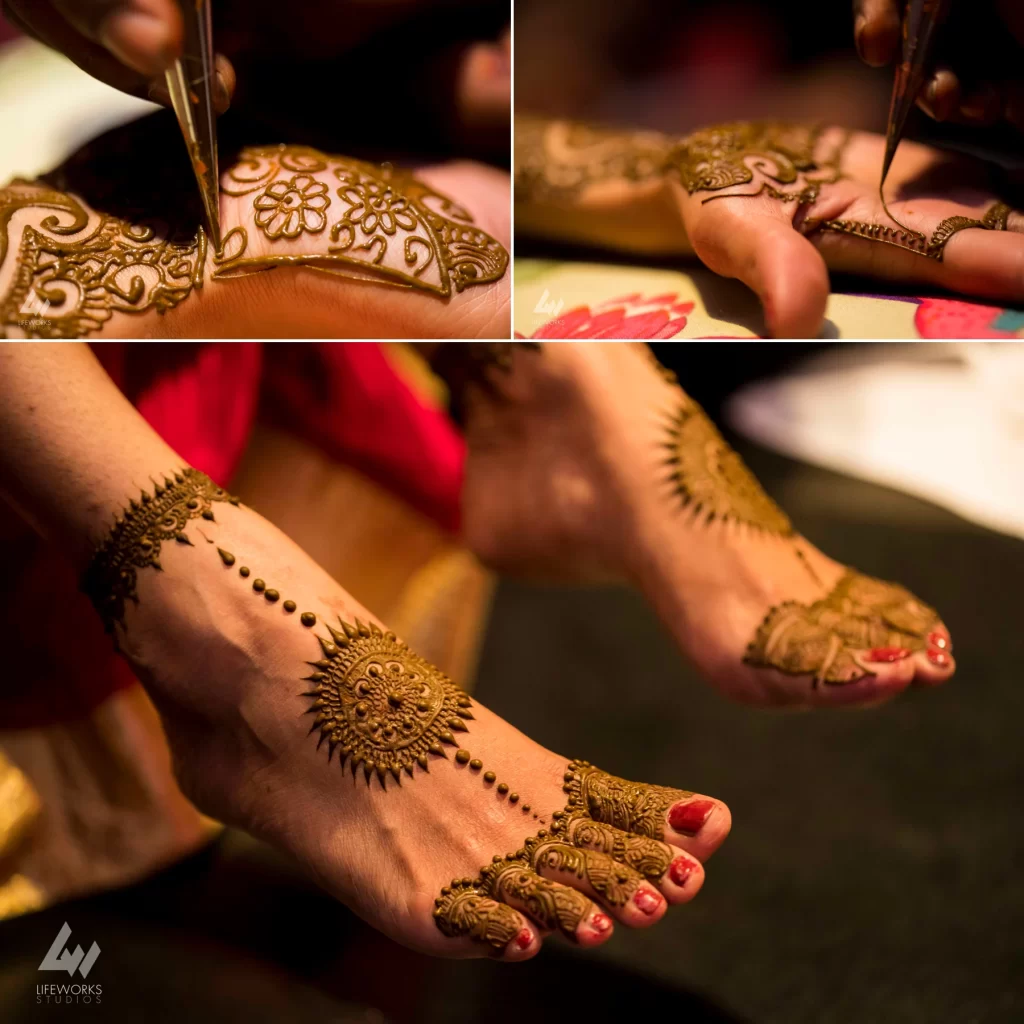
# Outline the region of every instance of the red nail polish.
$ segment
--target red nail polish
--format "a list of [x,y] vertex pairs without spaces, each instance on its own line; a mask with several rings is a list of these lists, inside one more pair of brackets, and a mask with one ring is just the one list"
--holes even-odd
[[612,922],[608,916],[599,912],[595,912],[590,919],[590,926],[592,930],[600,934],[604,934],[610,929]]
[[670,809],[668,817],[670,826],[678,832],[695,834],[702,827],[715,806],[714,802],[710,800],[697,800],[686,803],[677,803]]
[[933,647],[941,649],[946,649],[951,647],[950,639],[945,634],[938,632],[930,632],[927,638],[929,644]]
[[530,946],[532,942],[532,934],[529,929],[523,928],[518,934],[515,941],[516,945],[519,950],[524,950]]
[[907,658],[911,653],[910,649],[899,647],[884,647],[870,650],[866,659],[871,662],[887,662],[891,663]]
[[649,916],[654,914],[661,906],[663,899],[659,893],[649,889],[643,888],[637,890],[633,898],[633,902],[644,914]]
[[672,882],[679,887],[685,886],[693,870],[693,866],[689,859],[684,857],[678,857],[670,864],[669,875]]
[[927,652],[928,659],[937,666],[944,667],[948,665],[950,660],[949,656],[946,652],[932,648],[929,648]]

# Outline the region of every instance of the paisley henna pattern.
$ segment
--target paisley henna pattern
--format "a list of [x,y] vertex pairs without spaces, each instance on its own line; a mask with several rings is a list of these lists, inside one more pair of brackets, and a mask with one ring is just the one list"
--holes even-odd
[[60,339],[83,337],[101,329],[115,312],[138,314],[154,310],[163,313],[181,303],[202,285],[207,242],[201,230],[188,237],[159,238],[152,227],[101,214],[90,231],[90,217],[75,198],[56,190],[20,180],[0,190],[0,270],[5,266],[11,221],[18,211],[39,206],[57,211],[43,219],[39,230],[25,225],[14,258],[13,278],[0,298],[0,337],[6,337],[13,327],[29,338]]
[[459,902],[471,895],[481,901],[489,897],[498,900],[512,894],[524,908],[532,907],[528,898],[536,898],[535,908],[525,910],[545,927],[557,927],[571,939],[592,903],[574,889],[539,885],[545,870],[565,873],[584,883],[610,907],[625,906],[643,880],[659,882],[672,861],[671,850],[657,840],[664,836],[666,811],[675,803],[689,799],[693,794],[687,791],[636,783],[609,775],[579,759],[567,765],[563,788],[568,797],[565,809],[552,813],[552,824],[526,840],[519,850],[504,856],[498,855],[473,878],[455,879],[435,900],[434,918],[442,932],[449,936],[472,934],[471,927],[480,927],[476,918],[468,919]]
[[197,518],[215,521],[213,504],[220,501],[238,505],[238,500],[219,487],[206,475],[192,468],[184,468],[154,484],[153,494],[143,491],[137,500],[133,499],[116,522],[111,532],[94,555],[82,578],[81,587],[97,609],[108,633],[113,634],[115,625],[125,626],[125,608],[128,601],[137,602],[137,573],[142,568],[162,569],[159,558],[164,541],[192,545],[185,531],[189,522]]
[[810,605],[788,602],[771,609],[748,648],[744,660],[749,665],[774,668],[791,675],[812,675],[815,684],[845,685],[874,673],[854,652],[876,647],[901,647],[915,652],[927,648],[927,635],[940,624],[936,611],[922,603],[903,587],[849,571],[826,597]]
[[442,894],[436,902],[434,921],[443,934],[452,938],[466,936],[490,946],[499,953],[516,937],[521,927],[521,919],[515,910],[507,905],[482,895],[470,879],[460,879],[441,889]]
[[791,536],[793,532],[789,518],[768,496],[737,453],[733,451],[698,404],[682,392],[678,411],[668,424],[668,437],[665,444],[668,453],[666,463],[670,472],[670,482],[683,504],[709,523],[716,521],[735,521],[778,535]]

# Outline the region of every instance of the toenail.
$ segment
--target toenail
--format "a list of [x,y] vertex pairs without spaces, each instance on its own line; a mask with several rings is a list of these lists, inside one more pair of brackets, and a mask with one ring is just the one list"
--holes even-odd
[[947,666],[950,660],[949,656],[945,651],[929,648],[927,652],[927,656],[930,661],[938,666],[943,667]]
[[679,887],[685,886],[693,870],[693,866],[690,860],[685,857],[678,857],[670,864],[669,875],[672,882]]
[[867,660],[871,662],[895,662],[906,658],[912,653],[909,649],[901,647],[884,647],[870,650],[868,654]]
[[531,945],[533,938],[532,934],[529,929],[523,928],[518,934],[515,941],[516,945],[519,950],[525,950]]
[[595,912],[592,916],[589,923],[592,930],[600,934],[604,934],[610,929],[612,922],[608,916],[599,912]]
[[649,916],[654,914],[662,904],[662,897],[657,893],[652,890],[645,888],[641,888],[635,894],[633,898],[633,902],[645,915]]
[[938,632],[930,632],[927,638],[929,644],[933,647],[941,649],[946,649],[951,646],[949,639],[946,635]]
[[715,807],[714,801],[709,800],[697,800],[685,804],[679,803],[673,806],[669,812],[668,819],[670,825],[675,831],[694,834],[700,830]]

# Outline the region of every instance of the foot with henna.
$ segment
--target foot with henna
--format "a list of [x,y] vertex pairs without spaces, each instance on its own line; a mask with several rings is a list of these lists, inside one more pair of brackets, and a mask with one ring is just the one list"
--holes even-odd
[[431,355],[435,366],[447,377],[460,404],[469,447],[463,502],[464,538],[486,562],[507,573],[588,581],[615,580],[633,584],[654,608],[682,650],[709,681],[730,698],[749,704],[806,707],[879,703],[912,686],[946,682],[955,669],[951,639],[937,612],[899,585],[874,579],[831,559],[801,537],[707,417],[643,343],[504,344],[437,347]]

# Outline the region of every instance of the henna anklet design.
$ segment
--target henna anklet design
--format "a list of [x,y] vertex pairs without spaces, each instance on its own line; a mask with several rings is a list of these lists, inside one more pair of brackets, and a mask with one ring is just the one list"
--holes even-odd
[[771,608],[747,649],[743,662],[754,666],[773,668],[790,675],[812,675],[815,687],[821,684],[840,685],[854,682],[875,673],[854,653],[859,650],[890,648],[910,653],[928,648],[928,637],[938,624],[938,614],[901,586],[872,578],[849,570],[827,596],[809,605],[791,601]]
[[142,491],[138,500],[134,499],[117,519],[110,533],[97,550],[82,577],[81,589],[90,599],[103,621],[106,632],[116,637],[115,624],[125,628],[125,606],[128,601],[138,604],[137,571],[145,568],[162,569],[159,559],[162,543],[168,541],[192,544],[184,530],[189,522],[198,518],[214,521],[213,503],[222,502],[238,505],[239,501],[198,470],[187,467],[163,477],[163,483],[155,483],[153,493]]

